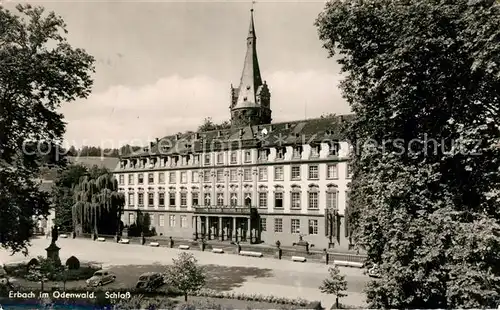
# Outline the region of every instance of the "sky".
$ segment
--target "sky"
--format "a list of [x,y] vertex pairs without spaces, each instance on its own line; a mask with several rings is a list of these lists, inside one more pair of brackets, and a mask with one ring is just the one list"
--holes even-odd
[[[67,25],[69,42],[75,47],[83,48],[97,59],[92,93],[87,99],[65,103],[61,109],[67,123],[65,143],[79,147],[85,145],[116,147],[124,144],[143,145],[165,135],[196,129],[207,116],[218,122],[229,120],[230,84],[238,86],[244,60],[250,15],[251,1],[169,1],[162,2],[126,1],[68,1],[35,1],[29,3],[42,6],[63,17]],[[254,6],[254,15],[258,57],[262,76],[270,88],[272,116],[274,122],[318,117],[324,113],[346,114],[351,110],[342,97],[338,85],[341,78],[340,67],[321,45],[314,22],[324,6],[324,1],[275,1],[258,1]],[[5,4],[8,9],[16,4],[12,1]]]

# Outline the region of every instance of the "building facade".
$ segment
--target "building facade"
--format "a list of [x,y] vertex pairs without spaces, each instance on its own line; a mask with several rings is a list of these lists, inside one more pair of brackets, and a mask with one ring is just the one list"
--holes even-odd
[[271,124],[270,92],[266,82],[262,82],[256,51],[256,38],[252,13],[247,43],[247,52],[239,87],[231,89],[231,128],[205,132],[192,132],[164,137],[153,142],[140,153],[121,158],[115,172],[121,190],[126,196],[126,205],[122,220],[126,226],[135,223],[139,212],[148,213],[158,235],[186,238],[200,238],[272,244],[279,240],[282,245],[292,245],[301,237],[317,248],[332,247],[346,249],[350,248],[349,231],[346,223],[348,188],[350,173],[348,163],[349,147],[344,138],[344,128],[350,116],[341,116]]

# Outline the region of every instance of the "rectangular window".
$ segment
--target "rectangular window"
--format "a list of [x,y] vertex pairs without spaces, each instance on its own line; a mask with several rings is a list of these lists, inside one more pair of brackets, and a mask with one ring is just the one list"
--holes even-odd
[[138,184],[142,185],[144,182],[144,177],[142,173],[139,173],[138,176]]
[[280,160],[284,159],[285,155],[284,157],[286,149],[284,148],[278,148],[276,151],[276,159]]
[[327,167],[327,179],[338,179],[338,171],[337,164],[329,164]]
[[153,207],[154,205],[154,193],[148,193],[148,207]]
[[200,162],[200,156],[198,155],[194,155],[193,158],[193,164],[198,165]]
[[236,151],[232,151],[230,155],[230,163],[233,164],[237,164],[237,153]]
[[333,142],[329,144],[329,156],[337,156],[340,148],[338,143],[337,142]]
[[159,184],[165,184],[165,174],[164,172],[160,172],[159,175]]
[[317,180],[319,177],[319,169],[317,165],[310,165],[309,168],[309,173],[308,178],[310,179]]
[[199,172],[197,171],[192,171],[192,183],[198,183],[199,181]]
[[144,204],[144,194],[142,193],[138,193],[138,204],[139,206],[143,206]]
[[350,163],[347,163],[346,166],[346,178],[350,178],[348,179],[352,178],[352,167]]
[[294,234],[300,234],[300,220],[298,219],[291,219],[291,233]]
[[309,234],[312,235],[317,235],[318,233],[318,220],[314,219],[308,221],[309,224],[308,225]]
[[221,165],[224,164],[224,153],[221,152],[217,154],[217,164]]
[[169,215],[169,225],[170,227],[174,227],[176,226],[176,222],[175,215]]
[[129,185],[133,185],[134,183],[134,176],[133,174],[129,174],[128,177],[128,183]]
[[311,146],[311,157],[316,158],[314,157],[319,157],[320,149],[320,147],[316,145],[315,146]]
[[129,193],[128,196],[128,204],[129,206],[133,206],[134,204],[134,193]]
[[211,160],[210,156],[211,158],[210,154],[205,154],[204,157],[204,165],[210,165],[211,163],[210,158]]
[[246,163],[250,163],[251,161],[251,151],[247,150],[245,151],[244,152],[244,162]]
[[238,194],[236,193],[231,193],[230,196],[230,202],[231,206],[237,206],[238,204]]
[[176,204],[175,193],[171,192],[170,194],[169,192],[169,206],[175,206]]
[[176,172],[170,172],[169,175],[169,183],[171,184],[175,184],[176,182]]
[[206,169],[203,173],[203,179],[204,183],[208,183],[211,182],[211,172],[207,170]]
[[260,225],[261,231],[266,231],[267,229],[267,222],[266,220],[268,219],[264,218],[260,218]]
[[180,196],[180,203],[181,207],[186,207],[187,205],[187,193],[181,193]]
[[301,209],[301,200],[300,202],[301,197],[300,192],[292,192],[291,195],[291,209]]
[[283,219],[281,218],[275,218],[274,221],[274,231],[275,233],[279,233],[283,232]]
[[194,206],[198,206],[199,204],[199,194],[197,192],[193,192],[192,195],[192,205]]
[[318,193],[316,192],[309,192],[308,196],[308,208],[311,209],[317,209],[319,208],[318,197]]
[[154,174],[152,173],[148,173],[148,184],[154,184]]
[[294,180],[300,180],[301,176],[300,178],[300,166],[292,166],[291,169],[291,179]]
[[159,206],[164,206],[165,204],[165,193],[159,193],[158,198],[158,202]]
[[181,228],[186,228],[187,226],[187,216],[185,215],[181,215],[180,218],[180,224]]
[[231,169],[230,172],[230,182],[236,182],[238,181],[238,177],[237,170],[235,169]]
[[274,168],[274,180],[277,181],[283,181],[284,179],[284,167],[282,166],[278,166]]
[[159,216],[159,225],[160,227],[164,227],[165,225],[165,215],[161,214]]
[[267,199],[268,193],[266,192],[260,192],[259,195],[259,201],[258,199],[259,204],[259,208],[267,208]]
[[180,182],[184,184],[187,183],[187,172],[183,171],[184,172],[180,172]]
[[327,192],[326,195],[326,207],[330,209],[337,209],[337,203],[338,197],[337,192],[333,191],[331,192]]
[[283,207],[283,193],[281,192],[275,192],[274,197],[275,195],[275,199],[274,208],[278,209],[282,209]]
[[267,161],[268,157],[268,151],[266,150],[259,150],[258,159],[260,161]]
[[209,193],[204,193],[204,202],[205,206],[211,206],[211,194]]
[[119,183],[120,185],[124,185],[125,181],[124,181],[125,179],[124,175],[119,175]]
[[224,206],[224,194],[222,193],[217,193],[217,206]]
[[224,182],[224,171],[222,170],[217,170],[216,175],[216,182],[220,183]]
[[267,167],[260,167],[258,171],[259,175],[259,181],[267,181],[268,179],[268,172]]
[[298,146],[297,147],[293,147],[293,151],[292,155],[294,159],[299,159],[301,158],[302,148],[303,147]]
[[182,165],[188,165],[189,163],[189,156],[187,155],[183,155],[182,158]]
[[135,223],[135,214],[131,213],[129,215],[129,225],[131,225]]
[[243,172],[244,172],[243,179],[245,181],[252,181],[252,172],[250,168],[245,168]]

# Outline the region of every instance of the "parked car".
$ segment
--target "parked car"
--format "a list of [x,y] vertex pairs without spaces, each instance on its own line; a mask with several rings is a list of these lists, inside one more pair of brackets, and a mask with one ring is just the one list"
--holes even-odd
[[380,270],[378,266],[377,265],[373,265],[369,270],[368,268],[368,276],[374,278],[381,278]]
[[163,274],[156,272],[149,272],[141,275],[136,285],[136,289],[141,289],[148,290],[148,291],[156,289],[164,284]]
[[92,287],[105,285],[113,282],[116,280],[116,276],[110,272],[106,270],[100,270],[95,272],[93,276],[87,280],[86,281],[87,285],[90,286],[94,286]]

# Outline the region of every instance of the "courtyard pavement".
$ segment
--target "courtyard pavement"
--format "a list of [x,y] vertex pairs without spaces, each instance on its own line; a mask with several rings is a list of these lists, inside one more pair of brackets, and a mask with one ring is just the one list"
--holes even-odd
[[[239,293],[270,295],[289,298],[302,298],[313,301],[318,299],[324,307],[330,307],[336,301],[334,296],[321,293],[318,288],[322,281],[328,275],[328,266],[316,263],[299,263],[286,260],[280,260],[269,258],[260,258],[246,257],[229,254],[216,254],[209,252],[191,251],[202,265],[215,265],[231,267],[250,267],[271,270],[268,275],[264,276],[245,274],[243,283],[238,287],[226,288]],[[158,248],[131,244],[118,244],[110,241],[102,242],[97,242],[86,239],[59,239],[56,244],[61,248],[60,257],[63,262],[68,258],[73,255],[83,261],[94,261],[107,266],[141,265],[156,264],[169,264],[182,250],[159,247]],[[364,274],[362,269],[340,267],[341,273],[345,275],[348,283],[348,296],[341,299],[342,303],[360,308],[365,307],[365,296],[362,291],[369,278]],[[31,241],[32,245],[29,249],[29,258],[24,257],[21,253],[12,255],[4,249],[0,249],[0,263],[8,263],[17,262],[41,255],[46,256],[45,248],[50,244],[50,239],[38,238]],[[207,286],[213,288],[216,282]]]

